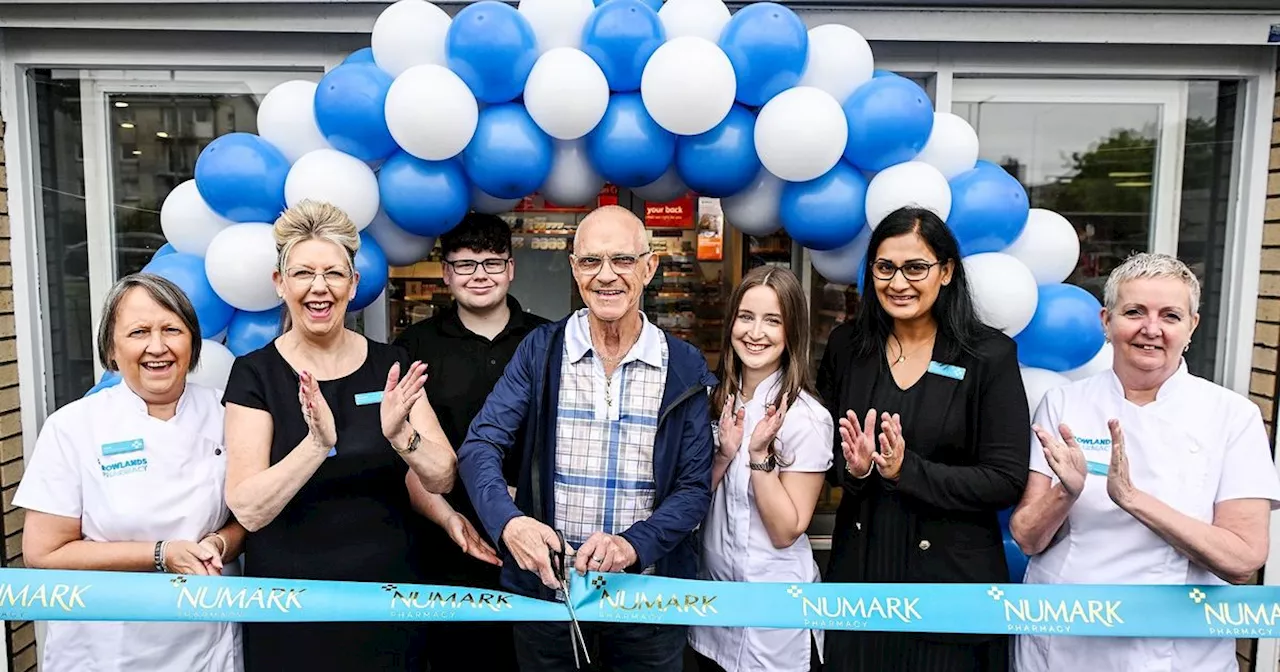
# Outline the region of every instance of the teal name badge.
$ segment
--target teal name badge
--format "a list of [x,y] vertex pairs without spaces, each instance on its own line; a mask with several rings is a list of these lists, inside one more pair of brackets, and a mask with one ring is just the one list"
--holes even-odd
[[953,365],[945,364],[935,361],[931,361],[927,370],[930,373],[957,380],[963,380],[966,372],[965,368]]
[[1087,461],[1087,469],[1089,474],[1104,476],[1108,475],[1109,468],[1108,464],[1091,461]]
[[102,445],[102,456],[112,456],[142,451],[144,447],[143,439],[138,438],[130,440],[106,444]]
[[355,402],[357,406],[361,406],[377,404],[381,403],[384,393],[381,391],[372,392],[360,393],[355,395]]

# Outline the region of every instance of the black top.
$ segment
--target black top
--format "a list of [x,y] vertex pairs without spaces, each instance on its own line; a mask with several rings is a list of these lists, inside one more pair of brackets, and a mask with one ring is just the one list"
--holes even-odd
[[[406,350],[411,360],[420,360],[428,365],[427,396],[447,439],[455,450],[460,447],[474,418],[478,414],[521,342],[529,332],[549,321],[539,316],[525,312],[515,298],[508,294],[507,301],[510,317],[506,327],[492,340],[471,331],[462,323],[455,304],[428,319],[417,323],[404,330],[394,343]],[[422,552],[417,554],[430,579],[440,581],[489,578],[496,582],[497,572],[464,555],[439,527],[423,519],[414,527]],[[464,489],[456,486],[446,497],[455,510],[467,517],[483,537],[488,537]],[[516,482],[520,467],[518,454],[513,451],[504,466],[509,483]]]
[[[390,366],[399,361],[403,369],[408,360],[401,348],[369,341],[366,359],[356,371],[340,379],[319,382],[320,390],[333,412],[338,440],[335,450],[269,525],[247,536],[244,572],[246,576],[378,582],[417,582],[411,561],[407,521],[413,516],[405,484],[407,467],[382,434],[379,403],[357,395],[383,391]],[[248,670],[299,669],[371,669],[366,665],[379,665],[378,669],[413,669],[417,664],[412,629],[400,624],[279,624],[245,623],[245,657]],[[281,462],[309,433],[298,401],[298,376],[273,343],[235,360],[222,401],[269,412],[273,421],[269,464]]]

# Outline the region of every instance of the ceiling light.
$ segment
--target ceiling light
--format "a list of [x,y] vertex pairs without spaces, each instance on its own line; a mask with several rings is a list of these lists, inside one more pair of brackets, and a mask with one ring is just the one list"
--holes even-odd
[[130,122],[124,122],[120,124],[121,128],[126,129],[131,129],[136,128],[134,124]]
[[161,131],[156,133],[156,137],[161,138],[169,138],[170,136],[167,132]]
[[133,150],[132,154],[135,156],[140,156],[142,153],[142,151],[140,150]]
[[125,108],[129,107],[129,103],[127,102],[122,101],[118,101],[113,104],[117,108]]

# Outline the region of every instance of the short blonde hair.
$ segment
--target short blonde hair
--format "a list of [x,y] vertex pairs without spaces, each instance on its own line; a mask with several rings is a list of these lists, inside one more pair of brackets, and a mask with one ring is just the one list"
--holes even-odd
[[1198,314],[1201,286],[1199,280],[1186,264],[1171,255],[1156,253],[1139,253],[1131,256],[1111,272],[1105,284],[1104,295],[1104,306],[1109,313],[1115,309],[1120,286],[1129,280],[1167,278],[1179,280],[1187,286],[1189,297],[1189,309],[1192,314]]
[[346,251],[350,270],[354,273],[354,258],[360,246],[360,239],[356,227],[344,211],[329,203],[310,200],[303,200],[283,212],[274,223],[273,233],[278,253],[277,269],[283,274],[286,261],[296,244],[309,240],[320,240],[336,244]]

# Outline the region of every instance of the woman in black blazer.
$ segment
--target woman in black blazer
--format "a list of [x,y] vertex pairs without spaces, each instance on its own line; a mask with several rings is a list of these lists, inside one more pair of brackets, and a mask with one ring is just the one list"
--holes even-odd
[[[855,318],[833,331],[819,371],[819,389],[839,425],[830,480],[842,488],[826,581],[882,583],[1001,583],[1009,579],[997,513],[1017,503],[1027,482],[1031,425],[1013,340],[981,323],[971,300],[955,238],[941,220],[928,210],[903,209],[889,215],[873,232],[868,248],[863,297]],[[828,631],[824,659],[829,670],[937,672],[1002,672],[1008,669],[1008,642],[1005,636]]]

